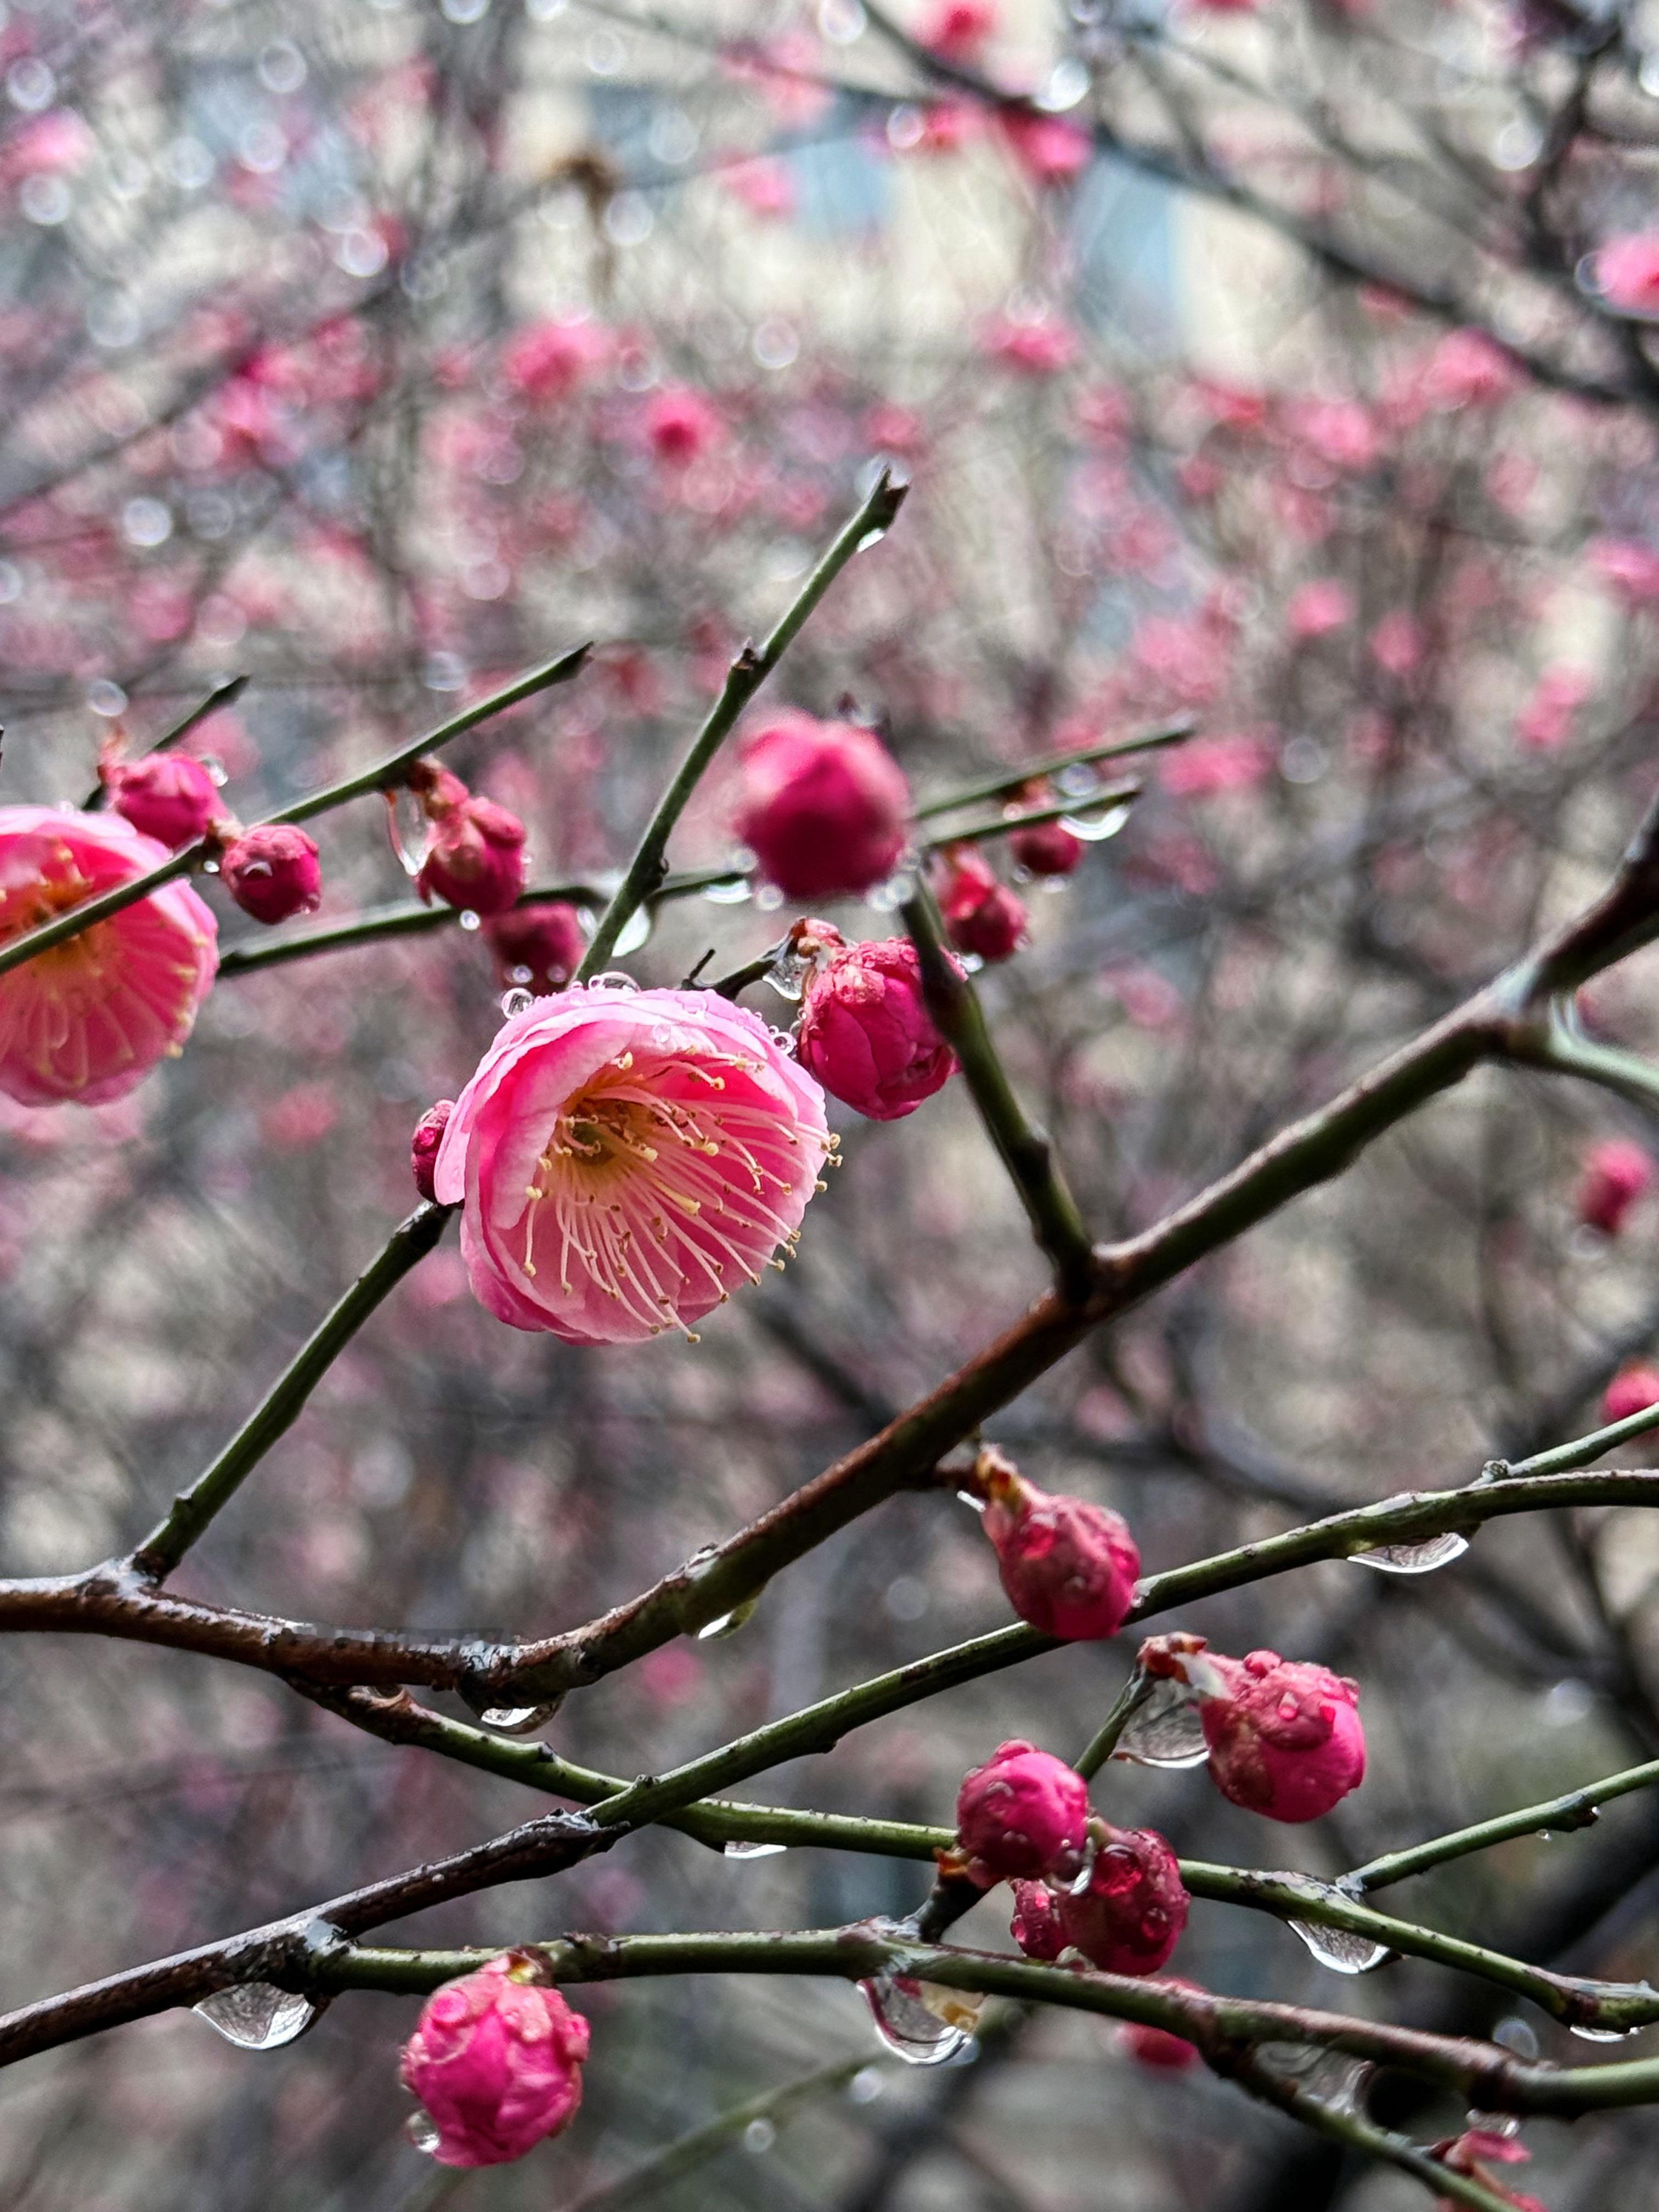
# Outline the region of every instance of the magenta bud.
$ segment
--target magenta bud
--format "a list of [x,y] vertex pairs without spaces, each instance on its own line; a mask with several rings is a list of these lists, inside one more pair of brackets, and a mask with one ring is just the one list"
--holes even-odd
[[830,1094],[869,1118],[886,1121],[908,1115],[946,1083],[957,1065],[954,1054],[934,1026],[923,999],[919,959],[915,946],[904,938],[848,945],[825,923],[805,924],[820,945],[832,939],[835,945],[805,981],[796,1042],[799,1061]]
[[525,987],[538,997],[550,995],[566,986],[579,968],[586,942],[575,908],[568,902],[555,901],[526,906],[516,906],[489,921],[483,931],[495,955],[501,983]]
[[1170,1957],[1186,1923],[1190,1901],[1175,1856],[1165,1839],[1154,1830],[1120,1830],[1097,1820],[1089,1830],[1096,1845],[1085,1878],[1058,1898],[1058,1915],[1066,1940],[1103,1971],[1136,1976],[1155,1973]]
[[225,848],[221,859],[221,877],[230,896],[243,910],[262,923],[274,924],[315,909],[320,901],[321,878],[318,847],[307,833],[290,824],[265,824],[244,831]]
[[1056,1893],[1044,1881],[1016,1880],[1012,1886],[1016,1907],[1011,1921],[1011,1933],[1024,1955],[1048,1963],[1058,1960],[1069,1943],[1060,1923]]
[[176,851],[202,837],[223,810],[219,790],[207,768],[198,759],[159,751],[136,761],[108,760],[100,766],[100,780],[114,810],[140,831]]
[[1579,1222],[1608,1237],[1616,1236],[1630,1208],[1643,1195],[1653,1179],[1653,1163],[1647,1150],[1637,1143],[1613,1139],[1594,1146],[1588,1156],[1576,1203]]
[[1012,859],[1032,875],[1041,878],[1060,878],[1074,872],[1085,850],[1082,841],[1060,820],[1028,825],[1014,832],[1008,841]]
[[821,721],[797,710],[783,710],[757,732],[744,750],[742,789],[733,825],[740,840],[754,850],[764,877],[793,900],[860,895],[890,875],[908,842],[910,793],[902,772],[874,732],[854,724]]
[[568,2124],[580,2105],[582,2063],[589,2050],[589,2023],[570,2009],[558,1992],[528,1978],[534,1969],[520,1954],[504,1954],[477,1971],[443,1985],[428,1998],[401,2059],[401,2079],[422,2107],[437,2135],[432,2154],[444,2166],[474,2167],[514,2161]]
[[1602,1401],[1603,1419],[1608,1423],[1622,1420],[1659,1403],[1659,1370],[1649,1364],[1638,1363],[1626,1366],[1608,1384]]
[[[1115,2038],[1119,2048],[1137,2063],[1153,2070],[1182,2071],[1200,2062],[1202,2054],[1192,2042],[1168,2030],[1142,2023],[1125,2021],[1119,2024]],[[1199,1991],[1200,1985],[1181,1977],[1164,1978],[1169,1987]]]
[[432,846],[415,880],[416,890],[429,902],[434,895],[456,908],[485,916],[498,916],[514,907],[526,886],[525,825],[511,811],[481,796],[468,794],[457,804],[446,805],[436,818]]
[[988,1500],[982,1525],[997,1553],[1003,1589],[1020,1618],[1043,1633],[1066,1640],[1101,1640],[1115,1635],[1132,1606],[1139,1570],[1139,1554],[1125,1521],[1113,1510],[1070,1496],[1047,1493],[1022,1477],[1000,1454],[988,1450],[980,1460]]
[[1025,939],[1028,917],[1023,903],[1011,890],[1001,884],[981,854],[970,846],[955,846],[945,852],[935,889],[950,943],[958,951],[993,965],[1011,957]]
[[1185,1677],[1197,1692],[1212,1776],[1223,1794],[1239,1806],[1285,1823],[1301,1823],[1321,1817],[1359,1784],[1365,1768],[1365,1742],[1357,1708],[1358,1685],[1316,1663],[1287,1662],[1271,1650],[1257,1650],[1239,1660],[1200,1650],[1184,1661]]
[[413,1177],[419,1196],[428,1201],[434,1201],[434,1176],[437,1153],[456,1102],[447,1099],[439,1101],[427,1109],[416,1125],[411,1139],[411,1166]]
[[1076,1771],[1060,1759],[1019,1739],[1002,1743],[985,1765],[969,1771],[961,1785],[956,1806],[961,1849],[970,1858],[972,1876],[988,1887],[1000,1880],[1044,1875],[1073,1866],[1081,1850],[1088,1816],[1087,1785]]

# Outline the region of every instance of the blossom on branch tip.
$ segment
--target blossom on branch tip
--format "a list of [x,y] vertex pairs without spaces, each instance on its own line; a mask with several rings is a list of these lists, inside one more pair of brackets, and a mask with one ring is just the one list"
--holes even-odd
[[[131,1091],[155,1064],[180,1050],[216,973],[216,925],[211,911],[188,884],[175,880],[0,975],[0,1091],[27,1107],[69,1100],[92,1106]],[[21,805],[0,807],[0,945],[51,921],[94,896],[132,882],[169,860],[167,848],[118,816]]]
[[507,1953],[433,1992],[402,2055],[399,2075],[430,2122],[432,2154],[441,2165],[472,2168],[514,2161],[568,2124],[579,2108],[591,2032],[585,2018],[572,2011],[559,1992],[534,1980],[534,1963],[524,1954]]
[[1101,1640],[1116,1634],[1133,1601],[1140,1558],[1127,1524],[1116,1512],[1073,1497],[1048,1493],[1024,1480],[1000,1452],[989,1446],[981,1453],[976,1473],[988,1500],[982,1526],[997,1554],[1002,1586],[1019,1618],[1045,1634],[1067,1640]]
[[935,890],[949,940],[957,950],[990,964],[1011,957],[1024,941],[1027,929],[1027,911],[1015,893],[1000,882],[982,856],[970,845],[948,847],[940,857]]
[[1169,1959],[1186,1924],[1190,1901],[1175,1856],[1164,1837],[1153,1829],[1121,1830],[1097,1818],[1089,1824],[1091,1850],[1085,1875],[1057,1898],[1057,1914],[1067,1942],[1102,1971],[1132,1975],[1154,1974]]
[[785,709],[772,715],[744,744],[742,761],[742,783],[733,823],[738,835],[755,852],[763,875],[791,900],[861,895],[890,876],[907,846],[910,796],[907,779],[876,733],[857,724],[823,721],[799,710]]
[[1002,1743],[985,1765],[969,1771],[956,1800],[960,1847],[969,1856],[971,1877],[987,1887],[1002,1879],[1033,1877],[1066,1869],[1075,1865],[1083,1844],[1088,1814],[1087,1786],[1082,1777],[1063,1761],[1020,1739]]
[[956,1056],[935,1028],[924,1002],[919,958],[913,944],[902,938],[848,945],[830,925],[814,921],[801,926],[819,958],[805,984],[796,1048],[799,1062],[831,1095],[872,1120],[890,1121],[906,1116],[942,1087],[957,1068]]
[[175,851],[203,836],[223,809],[218,787],[204,763],[187,756],[157,751],[133,762],[107,757],[100,765],[100,780],[114,810],[142,833]]
[[1179,1633],[1146,1640],[1139,1662],[1147,1674],[1186,1682],[1196,1695],[1213,1779],[1224,1796],[1246,1809],[1295,1825],[1320,1818],[1361,1783],[1365,1769],[1364,1736],[1357,1709],[1358,1685],[1315,1662],[1286,1662],[1273,1650],[1255,1650],[1241,1660],[1209,1651],[1201,1637]]
[[221,878],[235,903],[257,921],[272,925],[315,909],[320,902],[321,878],[318,848],[309,835],[292,824],[264,824],[235,834],[221,855]]
[[835,1146],[825,1125],[823,1092],[757,1016],[710,993],[593,984],[539,1000],[503,1026],[457,1102],[438,1154],[434,1181],[438,1202],[464,1205],[460,1248],[475,1293],[494,1315],[514,1326],[586,1344],[635,1342],[697,1320],[793,1243],[821,1170]]

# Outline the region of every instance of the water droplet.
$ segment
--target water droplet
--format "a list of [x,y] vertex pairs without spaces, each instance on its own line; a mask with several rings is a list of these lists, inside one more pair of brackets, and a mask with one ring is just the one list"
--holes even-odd
[[750,1597],[730,1611],[705,1624],[696,1631],[696,1639],[702,1641],[719,1640],[733,1634],[744,1626],[752,1615],[758,1602],[758,1597]]
[[745,2150],[755,2154],[762,2154],[770,2150],[777,2140],[777,2130],[774,2122],[764,2117],[758,2117],[750,2122],[744,2132],[743,2143]]
[[1273,2043],[1259,2045],[1259,2056],[1275,2073],[1297,2081],[1302,2088],[1327,2106],[1336,2109],[1352,2108],[1371,2070],[1366,2062],[1316,2046]]
[[1195,1696],[1187,1685],[1166,1679],[1158,1680],[1134,1711],[1121,1734],[1112,1756],[1154,1767],[1177,1769],[1196,1766],[1208,1758],[1208,1747],[1203,1734],[1200,1712]]
[[535,1002],[534,994],[526,988],[516,988],[503,994],[500,1002],[501,1014],[505,1019],[512,1020],[527,1011]]
[[[1468,2128],[1506,2138],[1512,2138],[1520,2133],[1521,2124],[1519,2116],[1510,2113],[1487,2112],[1475,2107],[1470,2107],[1466,2114]],[[1533,2056],[1536,2054],[1537,2045],[1535,2038],[1532,2039]]]
[[641,948],[649,941],[653,926],[653,917],[650,908],[642,903],[623,925],[612,949],[616,957],[624,957]]
[[481,917],[472,909],[465,909],[461,911],[459,916],[459,926],[465,932],[476,933],[481,927]]
[[638,993],[640,986],[636,979],[624,971],[613,970],[605,972],[592,979],[592,987],[627,993]]
[[204,874],[217,876],[221,872],[221,863],[216,859],[208,859],[203,864]]
[[872,2102],[883,2094],[885,2084],[879,2069],[873,2065],[860,2069],[848,2085],[846,2093],[849,2100],[859,2106]]
[[1639,2032],[1636,2028],[1612,2029],[1582,2024],[1570,2024],[1569,2033],[1577,2039],[1595,2043],[1614,2043],[1621,2041]]
[[871,549],[883,540],[887,533],[885,528],[876,528],[868,532],[859,540],[855,550],[860,552]]
[[1517,2015],[1499,2021],[1492,2031],[1492,2040],[1523,2059],[1531,2060],[1538,2057],[1540,2048],[1538,2038],[1529,2024]]
[[1034,105],[1050,113],[1064,112],[1079,105],[1089,92],[1091,81],[1088,69],[1075,57],[1066,57],[1056,64],[1042,89],[1035,97]]
[[[1291,1919],[1288,1923],[1317,1963],[1334,1972],[1351,1976],[1366,1973],[1382,1964],[1390,1954],[1388,1948],[1368,1936],[1340,1927]],[[1306,1896],[1339,1904],[1353,1904],[1356,1900],[1339,1887],[1302,1876],[1294,1882],[1297,1890]]]
[[1350,1555],[1351,1563],[1389,1573],[1410,1575],[1426,1574],[1460,1558],[1470,1547],[1468,1538],[1455,1532],[1448,1532],[1415,1544],[1376,1547]]
[[428,2156],[434,2154],[441,2141],[440,2131],[429,2115],[423,2108],[418,2108],[404,2121],[404,2134],[416,2149]]
[[210,779],[216,787],[223,787],[228,780],[228,772],[222,761],[216,756],[210,754],[199,755],[200,764],[205,770]]
[[764,981],[781,996],[793,1002],[798,1002],[803,995],[806,980],[812,969],[812,963],[792,947],[782,953],[767,972]]
[[755,895],[755,902],[758,909],[764,912],[777,912],[784,904],[784,895],[781,888],[770,883],[761,884]]
[[987,1510],[987,1499],[969,1490],[960,1490],[956,1492],[957,1499],[982,1515]]
[[901,869],[885,881],[873,887],[866,896],[866,903],[877,912],[888,913],[895,911],[915,895],[917,884],[914,872],[907,869]]
[[781,1843],[731,1839],[723,1845],[723,1855],[729,1859],[744,1860],[763,1858],[785,1854],[789,1847]]
[[235,1985],[211,1995],[191,2008],[226,2039],[241,2048],[260,2051],[279,2048],[296,2039],[318,2015],[318,2008],[303,1996],[259,1981]]
[[981,2002],[910,1978],[886,1974],[858,1984],[869,2005],[878,2038],[895,2056],[911,2065],[931,2066],[949,2063],[969,2049]]
[[394,854],[405,874],[412,878],[419,873],[430,851],[434,829],[416,795],[405,787],[386,793],[388,836]]
[[1132,810],[1128,803],[1120,803],[1085,809],[1061,817],[1062,826],[1085,842],[1102,842],[1117,834],[1127,821]]
[[479,1716],[483,1725],[499,1732],[512,1735],[529,1733],[541,1727],[556,1714],[558,1709],[556,1702],[509,1708],[501,1707],[486,1708]]
[[735,906],[748,902],[753,896],[753,885],[746,876],[734,876],[708,885],[702,894],[707,902],[722,906]]

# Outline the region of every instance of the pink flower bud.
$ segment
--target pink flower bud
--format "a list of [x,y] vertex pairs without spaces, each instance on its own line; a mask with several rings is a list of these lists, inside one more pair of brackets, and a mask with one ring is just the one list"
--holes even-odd
[[1070,1496],[1048,1493],[1025,1480],[1000,1455],[988,1449],[979,1462],[989,1499],[982,1524],[996,1552],[1003,1588],[1018,1616],[1045,1634],[1067,1640],[1099,1640],[1115,1635],[1132,1604],[1140,1564],[1138,1550],[1124,1520],[1112,1510]]
[[1023,1954],[1048,1963],[1058,1960],[1069,1942],[1060,1923],[1057,1894],[1044,1881],[1016,1880],[1012,1886],[1016,1907],[1011,1921],[1011,1933]]
[[703,394],[689,386],[671,386],[654,395],[644,410],[643,422],[646,437],[659,460],[674,468],[686,468],[721,438],[726,426],[718,410]]
[[988,1762],[968,1773],[958,1793],[957,1813],[961,1847],[970,1856],[972,1876],[988,1887],[999,1880],[1044,1875],[1071,1865],[1082,1848],[1088,1814],[1087,1785],[1065,1762],[1019,1739],[1000,1744]]
[[1060,878],[1074,871],[1084,852],[1083,842],[1060,820],[1027,826],[1016,831],[1009,840],[1011,854],[1017,864],[1038,878]]
[[904,1117],[943,1086],[956,1068],[955,1055],[934,1027],[924,1002],[918,956],[910,941],[901,938],[847,946],[828,924],[808,924],[817,943],[834,945],[806,981],[796,1042],[799,1061],[830,1094],[871,1119],[886,1121]]
[[483,931],[495,955],[502,983],[529,988],[537,996],[548,996],[562,988],[576,972],[586,948],[586,939],[574,907],[556,901],[529,906],[517,906],[489,920]]
[[1602,1401],[1602,1416],[1607,1424],[1621,1420],[1659,1403],[1659,1369],[1638,1362],[1624,1368],[1608,1384]]
[[437,1102],[420,1118],[411,1138],[411,1166],[413,1177],[419,1196],[428,1201],[434,1200],[434,1172],[438,1150],[455,1103],[448,1099]]
[[1027,925],[1026,910],[1015,894],[1000,883],[982,857],[972,847],[957,846],[945,853],[937,893],[950,942],[958,950],[991,964],[1010,957],[1024,940]]
[[458,805],[445,807],[437,817],[432,848],[414,881],[418,893],[429,902],[434,894],[453,907],[484,916],[501,915],[514,906],[526,886],[525,825],[512,812],[485,798],[470,793]]
[[[1530,2194],[1510,2190],[1489,2168],[1492,2166],[1528,2162],[1531,2154],[1524,2145],[1492,2130],[1470,2129],[1456,2138],[1444,2140],[1432,2146],[1428,2155],[1442,2163],[1448,2170],[1482,2183],[1499,2201],[1516,2209],[1514,2212],[1547,2212],[1540,2200]],[[1447,2197],[1437,2199],[1436,2212],[1459,2212],[1456,2201]]]
[[404,2050],[400,2070],[404,2086],[416,2097],[438,2133],[433,2155],[447,2166],[473,2167],[513,2161],[570,2123],[581,2100],[581,2067],[589,2050],[589,2023],[570,2009],[558,1992],[526,1978],[532,1969],[517,1955],[507,1953],[477,1971],[443,1985],[428,1999],[415,2033]]
[[1085,1882],[1060,1894],[1057,1911],[1066,1939],[1102,1971],[1132,1975],[1154,1974],[1168,1960],[1186,1923],[1190,1902],[1174,1854],[1163,1837],[1152,1830],[1121,1830],[1097,1819],[1089,1831],[1097,1845]]
[[233,899],[245,911],[260,922],[274,924],[316,908],[320,900],[321,878],[317,844],[304,831],[291,824],[266,824],[242,832],[224,849],[221,860],[222,879]]
[[1636,234],[1622,235],[1602,246],[1593,258],[1595,280],[1610,306],[1626,313],[1644,316],[1659,314],[1659,236]]
[[[1118,2025],[1115,2039],[1119,2048],[1138,2064],[1156,2070],[1181,2071],[1200,2062],[1202,2054],[1192,2042],[1168,2030],[1140,2023],[1124,2021]],[[1180,1977],[1164,1978],[1169,1987],[1199,1991],[1200,1985]]]
[[1173,1669],[1197,1692],[1212,1778],[1225,1797],[1246,1808],[1285,1823],[1304,1823],[1326,1814],[1363,1780],[1366,1751],[1357,1706],[1358,1686],[1316,1663],[1287,1662],[1271,1650],[1252,1651],[1243,1661],[1206,1651],[1200,1638],[1183,1638],[1188,1650]]
[[1644,1147],[1633,1142],[1612,1140],[1593,1146],[1587,1158],[1576,1202],[1579,1222],[1610,1237],[1617,1234],[1628,1211],[1653,1180],[1653,1162]]
[[943,58],[959,62],[975,61],[981,48],[998,29],[998,10],[990,0],[939,0],[916,32],[919,43]]
[[854,724],[825,722],[794,710],[784,710],[758,732],[744,750],[742,792],[735,818],[736,833],[757,854],[763,874],[789,898],[803,900],[863,893],[890,874],[906,846],[910,797],[907,779],[874,732]]
[[222,810],[218,789],[204,764],[190,757],[158,752],[136,761],[108,760],[100,765],[100,780],[114,809],[136,829],[175,851],[201,837]]

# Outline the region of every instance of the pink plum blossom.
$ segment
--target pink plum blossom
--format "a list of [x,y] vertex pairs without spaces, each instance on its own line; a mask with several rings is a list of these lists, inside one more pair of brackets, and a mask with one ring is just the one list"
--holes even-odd
[[588,985],[537,1002],[503,1026],[455,1105],[438,1155],[434,1181],[439,1202],[464,1205],[461,1247],[475,1294],[493,1314],[513,1326],[587,1344],[635,1342],[699,1319],[793,1240],[830,1151],[820,1086],[783,1052],[759,1018],[711,993]]
[[1042,1880],[1015,1880],[1012,1885],[1015,1905],[1010,1931],[1021,1952],[1028,1957],[1050,1962],[1058,1960],[1069,1942],[1060,1922],[1056,1893]]
[[[68,1100],[91,1106],[124,1096],[161,1060],[180,1050],[216,972],[216,925],[210,911],[189,885],[174,881],[0,976],[0,1091],[25,1106],[38,1107]],[[43,924],[96,895],[128,884],[168,860],[168,849],[117,816],[19,805],[0,808],[0,944]]]
[[411,1136],[410,1158],[412,1176],[420,1196],[429,1202],[434,1198],[434,1176],[437,1153],[456,1102],[446,1099],[438,1101],[422,1115]]
[[1154,1974],[1169,1959],[1186,1924],[1190,1901],[1175,1856],[1164,1837],[1153,1829],[1120,1829],[1096,1818],[1089,1826],[1093,1847],[1086,1883],[1065,1891],[1057,1900],[1058,1918],[1067,1942],[1102,1971],[1132,1975]]
[[915,35],[920,44],[947,60],[974,63],[999,27],[998,10],[992,0],[937,0],[918,26]]
[[1025,908],[1016,894],[1000,883],[976,848],[964,844],[948,848],[937,858],[936,893],[950,942],[957,951],[993,964],[1010,957],[1025,940],[1028,919]]
[[458,803],[444,805],[437,814],[432,846],[415,879],[416,889],[428,903],[435,896],[455,908],[489,917],[502,915],[513,907],[526,887],[525,824],[508,810],[480,795],[467,793]]
[[974,1877],[988,1887],[1001,1879],[1036,1877],[1074,1866],[1082,1850],[1088,1813],[1087,1784],[1072,1767],[1022,1739],[1002,1743],[985,1765],[970,1771],[963,1781],[956,1804],[960,1848],[967,1854]]
[[1294,1825],[1320,1818],[1360,1784],[1365,1769],[1365,1742],[1357,1709],[1358,1685],[1316,1663],[1288,1662],[1272,1650],[1255,1650],[1241,1660],[1209,1651],[1202,1638],[1178,1635],[1149,1639],[1140,1652],[1141,1664],[1151,1673],[1186,1681],[1197,1695],[1212,1779],[1231,1802],[1269,1818]]
[[1659,1403],[1659,1369],[1644,1363],[1632,1363],[1621,1370],[1608,1384],[1603,1395],[1601,1410],[1604,1420],[1609,1424],[1626,1419]]
[[400,2075],[437,2132],[432,2154],[441,2165],[476,2167],[514,2161],[568,2124],[579,2108],[590,2037],[588,2021],[571,2010],[557,1990],[535,1981],[533,1964],[523,1954],[504,1954],[476,1972],[446,1984],[429,1996],[402,2056]]
[[221,854],[221,877],[230,896],[242,909],[261,922],[271,925],[315,909],[321,899],[321,877],[318,848],[308,834],[293,824],[262,824],[236,835]]
[[218,787],[204,763],[190,757],[156,751],[133,762],[111,758],[100,763],[100,778],[113,809],[143,834],[175,851],[191,844],[204,835],[223,808]]
[[647,441],[659,461],[676,469],[687,467],[721,439],[726,427],[720,411],[706,396],[690,386],[670,386],[653,395],[642,410],[641,422]]
[[563,987],[577,971],[586,948],[586,938],[575,908],[566,902],[550,901],[514,907],[486,921],[483,933],[496,958],[501,983],[530,988],[536,996],[549,995]]
[[778,711],[752,735],[743,750],[741,790],[733,823],[738,835],[756,853],[763,875],[790,898],[803,900],[862,893],[890,875],[908,843],[910,793],[902,772],[875,732],[855,724],[823,721],[795,709]]
[[532,323],[516,332],[501,356],[501,374],[508,388],[537,405],[546,406],[567,400],[608,365],[612,351],[611,334],[599,325],[580,318],[569,317]]
[[1288,635],[1298,641],[1310,641],[1328,635],[1353,621],[1357,603],[1351,588],[1337,578],[1325,577],[1310,580],[1296,590],[1286,607],[1285,626]]
[[1516,732],[1522,744],[1534,750],[1554,750],[1568,741],[1578,711],[1594,694],[1594,679],[1583,671],[1564,665],[1544,670],[1530,698],[1517,720]]
[[983,1528],[997,1554],[1003,1588],[1019,1617],[1046,1634],[1068,1640],[1099,1640],[1115,1635],[1133,1602],[1139,1566],[1139,1554],[1126,1522],[1114,1511],[1073,1497],[1048,1493],[1024,1479],[1000,1453],[988,1447],[981,1455],[979,1469],[988,1503]]
[[1075,332],[1065,323],[1048,318],[1019,319],[1004,314],[993,317],[981,329],[981,346],[987,356],[1029,377],[1041,378],[1056,374],[1075,365],[1082,352]]
[[918,953],[907,938],[848,945],[830,925],[816,921],[805,925],[807,939],[796,938],[799,951],[811,945],[816,963],[805,985],[796,1048],[799,1062],[830,1094],[873,1121],[904,1118],[942,1087],[957,1067],[954,1054],[936,1030],[924,1002]]
[[1073,182],[1087,167],[1093,156],[1093,142],[1089,131],[1068,118],[1024,109],[1006,109],[999,112],[997,122],[1015,161],[1032,184],[1043,190]]

